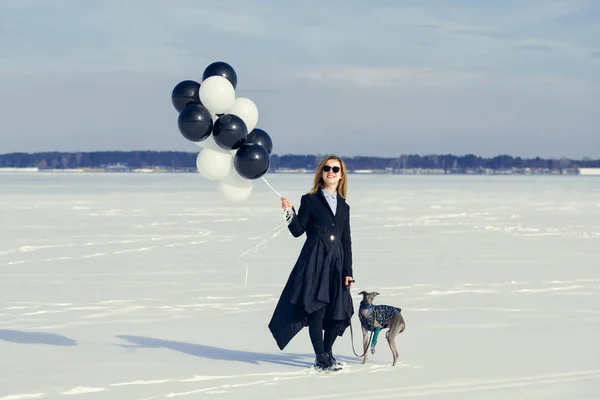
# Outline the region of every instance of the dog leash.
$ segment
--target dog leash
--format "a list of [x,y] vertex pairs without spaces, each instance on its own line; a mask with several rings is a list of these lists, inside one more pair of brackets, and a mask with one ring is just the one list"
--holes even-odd
[[353,353],[358,357],[361,358],[366,354],[371,343],[374,331],[371,331],[369,341],[364,349],[365,350],[363,354],[362,355],[358,355],[355,350],[354,345],[353,331],[352,327],[352,323],[350,323],[350,327],[351,339]]

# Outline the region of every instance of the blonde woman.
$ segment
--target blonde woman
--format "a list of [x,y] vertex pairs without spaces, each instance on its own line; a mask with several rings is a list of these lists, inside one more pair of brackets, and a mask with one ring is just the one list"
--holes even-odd
[[332,354],[332,348],[337,337],[342,335],[350,323],[354,310],[352,299],[349,289],[354,281],[353,276],[349,205],[346,203],[347,181],[346,166],[341,158],[333,154],[324,158],[316,170],[313,187],[310,192],[302,196],[298,212],[286,198],[281,199],[283,209],[292,209],[293,217],[288,227],[293,237],[299,237],[306,232],[306,240],[282,292],[268,327],[275,339],[279,348],[283,350],[289,342],[303,327],[308,326],[309,336],[316,356],[315,368],[328,371],[342,369]]

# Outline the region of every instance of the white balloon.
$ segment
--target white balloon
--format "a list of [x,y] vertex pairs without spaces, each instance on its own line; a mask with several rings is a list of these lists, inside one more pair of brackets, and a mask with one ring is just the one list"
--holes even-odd
[[221,76],[212,76],[202,81],[199,91],[199,96],[202,103],[211,113],[216,114],[225,113],[228,109],[232,107],[235,101],[235,90],[229,80]]
[[258,121],[258,111],[257,107],[253,101],[244,97],[240,97],[235,99],[234,105],[225,112],[228,114],[233,114],[241,118],[245,123],[247,128],[249,134],[256,126]]
[[223,180],[219,182],[219,190],[222,196],[226,199],[233,202],[241,202],[247,199],[251,195],[253,187],[253,181],[244,178],[240,176],[232,165],[228,176]]
[[218,150],[222,148],[216,143],[212,134],[209,136],[204,140],[199,142],[193,142],[201,148],[205,149],[209,149]]
[[206,178],[210,180],[217,181],[224,179],[229,175],[230,170],[233,166],[232,161],[232,156],[230,152],[216,149],[204,148],[198,155],[196,163],[198,171]]

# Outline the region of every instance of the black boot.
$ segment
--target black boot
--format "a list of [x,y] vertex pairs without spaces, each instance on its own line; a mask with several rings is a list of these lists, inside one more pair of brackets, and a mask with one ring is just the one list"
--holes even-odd
[[316,355],[316,359],[314,365],[315,369],[321,370],[324,371],[337,371],[341,369],[342,368],[337,365],[331,359],[328,353],[321,353],[323,354],[318,354]]
[[331,350],[326,353],[327,354],[330,361],[332,365],[336,366],[341,368],[343,364],[340,363],[333,357],[332,352]]

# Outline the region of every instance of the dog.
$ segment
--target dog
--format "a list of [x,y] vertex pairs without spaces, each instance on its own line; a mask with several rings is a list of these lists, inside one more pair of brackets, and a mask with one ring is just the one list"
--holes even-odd
[[386,334],[386,338],[390,347],[393,357],[393,361],[392,366],[395,366],[398,358],[398,353],[395,340],[397,335],[401,333],[405,330],[405,322],[401,313],[401,308],[387,305],[373,305],[374,298],[380,294],[377,292],[371,292],[363,291],[359,293],[363,296],[358,313],[358,317],[361,323],[363,335],[363,364],[365,364],[367,359],[367,348],[369,344],[369,336],[368,332],[373,332],[371,347],[371,353],[375,355],[375,348],[377,341],[377,337],[381,329],[389,328]]

